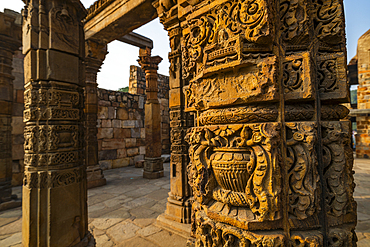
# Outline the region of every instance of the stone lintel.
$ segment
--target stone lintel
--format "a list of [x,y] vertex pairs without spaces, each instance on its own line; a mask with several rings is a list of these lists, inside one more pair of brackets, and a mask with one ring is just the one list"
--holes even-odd
[[147,48],[153,49],[153,41],[150,39],[137,33],[131,32],[127,34],[116,40],[141,48],[144,48],[149,47]]
[[120,38],[124,35],[129,33],[135,29],[149,22],[157,17],[157,13],[155,9],[152,5],[152,0],[130,0],[126,1],[116,0],[114,1],[109,1],[110,3],[95,12],[89,10],[89,14],[85,20],[85,25],[84,27],[86,40],[93,38],[103,40],[108,43]]

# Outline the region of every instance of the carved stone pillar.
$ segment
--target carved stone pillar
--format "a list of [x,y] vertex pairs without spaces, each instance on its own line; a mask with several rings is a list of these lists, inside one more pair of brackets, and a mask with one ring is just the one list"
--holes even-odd
[[182,46],[181,42],[182,36],[182,29],[179,20],[174,16],[170,18],[169,13],[176,13],[179,7],[174,4],[169,5],[169,2],[163,3],[156,2],[152,5],[157,8],[160,19],[165,28],[168,32],[170,43],[171,52],[169,54],[170,67],[169,70],[169,84],[170,88],[169,95],[171,138],[171,152],[170,177],[171,181],[170,186],[170,191],[164,217],[170,220],[181,223],[190,224],[191,220],[191,204],[190,200],[191,194],[191,190],[188,183],[187,168],[189,161],[188,148],[188,144],[185,140],[186,132],[189,127],[193,127],[194,120],[190,114],[184,111],[185,94],[183,89],[187,82],[182,77],[182,59],[181,52]]
[[0,12],[0,211],[11,208],[21,206],[21,200],[16,200],[17,196],[12,194],[11,182],[12,178],[12,138],[11,131],[13,96],[13,82],[14,78],[12,75],[12,64],[14,51],[16,51],[21,45],[21,40],[18,34],[22,30],[14,25],[15,18]]
[[[220,1],[182,0],[174,1],[160,0],[157,9],[166,28],[180,19],[181,73],[185,95],[182,102],[181,84],[177,90],[171,85],[170,99],[172,113],[175,102],[187,112],[195,115],[196,127],[187,129],[186,141],[190,143],[188,173],[194,199],[192,221],[192,235],[196,238],[194,246],[355,246],[356,204],[353,198],[354,185],[352,176],[353,154],[350,145],[350,122],[343,120],[350,111],[339,103],[348,103],[349,97],[346,74],[346,56],[343,5],[343,0],[230,0]],[[171,68],[177,65],[171,61]]]
[[84,72],[85,44],[82,20],[87,12],[79,0],[27,0],[23,14],[23,46],[25,70],[25,103],[24,120],[26,124],[24,133],[25,137],[25,171],[23,185],[23,215],[22,240],[23,246],[94,246],[94,239],[88,231],[87,207],[86,168],[84,162],[83,87],[85,83]]
[[98,106],[97,85],[97,75],[107,53],[107,45],[98,41],[88,40],[85,46],[86,50],[85,67],[86,78],[85,93],[85,132],[86,144],[85,148],[86,154],[85,161],[87,168],[87,188],[93,188],[107,184],[103,172],[98,163],[97,119]]
[[145,106],[145,132],[146,152],[145,157],[143,177],[153,179],[165,176],[164,175],[163,170],[163,161],[161,157],[162,152],[161,137],[161,126],[160,105],[158,99],[158,74],[157,76],[158,65],[162,60],[162,58],[158,56],[152,57],[150,48],[140,48],[139,60],[138,61],[146,76],[146,94],[147,98]]

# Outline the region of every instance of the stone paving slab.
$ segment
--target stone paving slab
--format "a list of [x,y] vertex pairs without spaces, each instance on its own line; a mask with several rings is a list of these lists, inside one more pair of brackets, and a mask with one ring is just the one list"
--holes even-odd
[[[142,169],[132,167],[128,167],[103,171],[107,181],[107,185],[105,186],[88,190],[89,229],[96,239],[97,247],[123,246],[128,247],[185,247],[187,239],[161,228],[156,223],[156,218],[165,211],[166,203],[170,185],[169,178],[169,164],[165,163],[165,175],[163,178],[152,180],[142,178]],[[356,185],[355,198],[358,204],[358,224],[356,230],[359,241],[358,247],[370,247],[370,159],[356,159],[354,168]],[[15,247],[21,246],[21,207],[9,210],[0,213],[0,247],[6,247],[10,246]],[[12,191],[19,196],[21,196],[21,187],[16,187]]]

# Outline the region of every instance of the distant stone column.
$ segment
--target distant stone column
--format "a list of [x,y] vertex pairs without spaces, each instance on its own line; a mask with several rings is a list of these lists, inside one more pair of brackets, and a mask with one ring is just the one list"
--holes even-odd
[[15,35],[14,24],[15,18],[0,12],[0,211],[11,208],[16,207],[21,205],[21,201],[16,199],[16,195],[12,195],[11,183],[12,177],[12,140],[11,131],[13,96],[13,82],[14,78],[12,75],[12,62],[14,51],[18,49],[21,45],[21,40],[16,38]]
[[94,239],[88,230],[86,167],[84,160],[83,87],[85,83],[83,59],[85,59],[84,34],[82,20],[86,15],[86,11],[83,5],[78,0],[27,0],[23,15],[23,51],[25,55],[25,103],[24,120],[26,124],[24,133],[25,137],[25,171],[23,184],[22,233],[22,245],[26,247],[31,246],[46,246],[50,247],[71,246],[95,246]]
[[86,156],[85,160],[87,168],[87,188],[93,188],[107,184],[103,172],[98,163],[97,117],[98,107],[97,84],[97,75],[107,53],[107,46],[105,43],[101,43],[97,41],[87,40],[85,47],[86,51],[85,66],[86,79],[85,92],[85,134],[86,144],[85,148]]
[[157,76],[158,65],[162,60],[160,56],[151,57],[151,49],[147,48],[140,48],[139,63],[146,75],[146,90],[147,100],[145,106],[145,133],[146,151],[143,177],[152,179],[162,177],[164,176],[163,169],[163,162],[161,156],[162,149],[161,140],[161,126],[160,105],[158,99],[158,74]]

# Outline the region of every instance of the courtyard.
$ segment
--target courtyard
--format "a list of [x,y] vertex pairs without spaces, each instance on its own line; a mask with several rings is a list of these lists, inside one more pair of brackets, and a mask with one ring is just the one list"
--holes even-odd
[[[165,174],[163,178],[151,180],[142,178],[142,169],[131,166],[123,168],[108,170],[104,172],[107,182],[106,186],[95,188],[88,190],[88,207],[89,229],[94,236],[98,247],[122,246],[129,247],[155,247],[186,246],[186,238],[163,228],[156,222],[156,218],[165,211],[168,194],[170,190],[169,171],[169,163],[164,163]],[[358,223],[356,229],[359,247],[365,247],[370,246],[370,183],[369,179],[370,173],[370,159],[355,159],[355,163],[354,167],[356,188],[354,197],[358,204]],[[9,210],[0,213],[0,246],[5,247],[12,246],[16,247],[21,246],[21,213],[21,207]],[[12,190],[20,197],[21,195],[21,187],[17,187]]]

